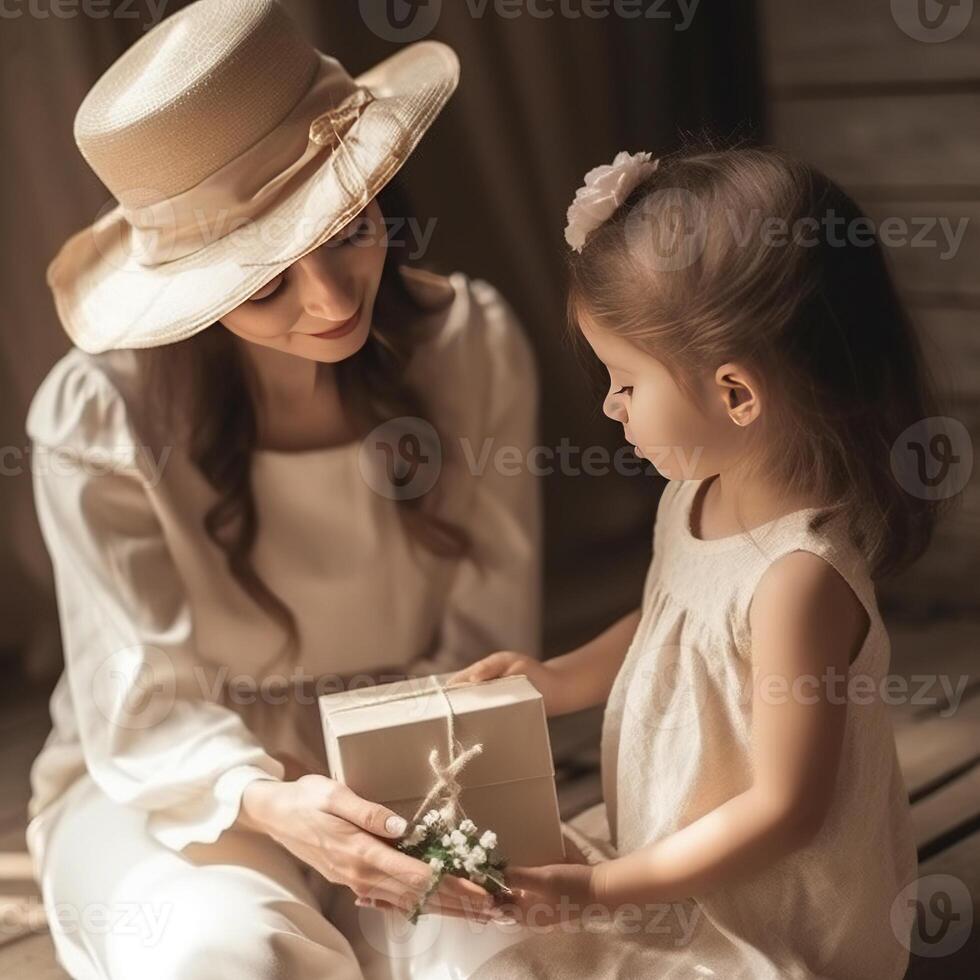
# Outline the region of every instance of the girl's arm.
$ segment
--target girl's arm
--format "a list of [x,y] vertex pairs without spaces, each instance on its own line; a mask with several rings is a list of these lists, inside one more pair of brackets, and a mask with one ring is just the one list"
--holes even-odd
[[525,674],[542,694],[547,716],[566,714],[605,703],[639,621],[641,611],[637,609],[624,616],[592,640],[567,654],[541,662],[525,655],[509,651],[499,651],[484,658],[452,676],[448,683],[484,681],[498,677]]
[[821,826],[831,802],[838,767],[847,707],[838,684],[827,677],[843,679],[865,636],[869,622],[864,608],[841,576],[828,564],[812,553],[795,552],[774,563],[757,587],[750,611],[753,667],[752,733],[754,785],[676,833],[628,855],[596,866],[592,885],[596,901],[606,904],[669,902],[717,888],[765,868],[812,838]]
[[560,682],[558,689],[560,693],[556,709],[548,714],[565,714],[606,703],[614,680],[622,664],[640,619],[640,609],[634,609],[590,641],[574,650],[561,656],[546,661],[545,665],[556,674]]

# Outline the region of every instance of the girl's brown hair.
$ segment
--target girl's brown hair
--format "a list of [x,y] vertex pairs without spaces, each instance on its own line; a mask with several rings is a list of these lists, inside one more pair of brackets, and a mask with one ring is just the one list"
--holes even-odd
[[[251,481],[251,461],[258,437],[256,380],[233,333],[216,324],[179,343],[136,351],[146,394],[147,416],[161,430],[184,441],[189,455],[218,496],[204,518],[205,532],[224,553],[229,572],[254,601],[283,626],[286,633],[285,652],[295,657],[300,641],[296,618],[286,602],[263,581],[252,565],[252,551],[258,534],[258,516]],[[334,370],[345,418],[358,440],[381,424],[394,418],[419,418],[434,426],[421,397],[406,381],[405,369],[417,345],[425,338],[425,317],[436,311],[405,285],[403,253],[409,247],[396,239],[388,243],[368,341],[355,355],[334,365],[317,363],[318,383]],[[420,544],[438,557],[456,558],[471,550],[471,541],[464,529],[440,517],[436,510],[437,492],[397,499],[398,512],[411,544]],[[377,196],[384,217],[407,217],[404,194],[393,180]]]
[[569,252],[568,315],[573,328],[583,313],[664,361],[685,391],[699,374],[732,360],[752,368],[762,380],[769,410],[766,437],[778,430],[778,451],[765,453],[757,465],[788,493],[814,497],[845,516],[852,538],[863,551],[875,578],[896,572],[917,558],[927,547],[942,502],[907,492],[894,477],[890,459],[895,440],[909,425],[938,414],[915,328],[900,300],[873,226],[852,199],[823,173],[786,153],[767,147],[715,148],[702,142],[661,158],[660,164],[590,236],[581,253]]

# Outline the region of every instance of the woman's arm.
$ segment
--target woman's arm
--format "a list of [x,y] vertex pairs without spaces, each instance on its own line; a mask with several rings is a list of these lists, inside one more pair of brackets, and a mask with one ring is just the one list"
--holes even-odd
[[191,841],[211,842],[234,821],[245,785],[256,779],[281,779],[284,769],[255,739],[237,714],[208,695],[215,687],[213,672],[197,655],[193,620],[180,576],[152,502],[154,475],[147,472],[144,452],[128,422],[125,402],[105,375],[75,352],[56,364],[35,394],[28,416],[35,506],[54,572],[67,680],[80,743],[90,776],[113,801],[147,811],[149,832],[165,845],[178,850]]
[[593,884],[596,900],[614,906],[624,903],[669,902],[712,890],[766,867],[809,841],[821,826],[830,805],[837,774],[847,706],[826,682],[828,672],[843,677],[868,628],[867,614],[849,586],[832,567],[814,554],[796,551],[774,563],[757,587],[750,612],[753,667],[752,733],[754,782],[750,788],[672,835],[624,857],[596,866]]

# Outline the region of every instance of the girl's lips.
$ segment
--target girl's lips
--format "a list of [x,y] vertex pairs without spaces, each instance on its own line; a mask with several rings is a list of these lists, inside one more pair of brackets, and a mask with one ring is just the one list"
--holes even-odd
[[322,339],[337,339],[346,335],[353,331],[359,323],[361,312],[360,306],[353,316],[347,321],[339,326],[331,330],[316,334],[310,335]]

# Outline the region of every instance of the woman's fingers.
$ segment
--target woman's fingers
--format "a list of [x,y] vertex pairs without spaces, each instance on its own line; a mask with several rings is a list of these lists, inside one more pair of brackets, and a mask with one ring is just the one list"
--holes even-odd
[[334,782],[327,798],[326,811],[351,823],[370,833],[380,837],[395,838],[402,836],[407,828],[407,821],[387,807],[361,798],[341,782]]

